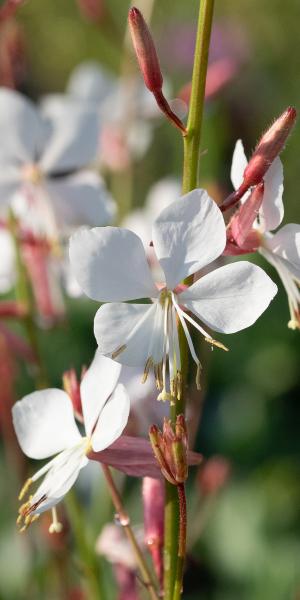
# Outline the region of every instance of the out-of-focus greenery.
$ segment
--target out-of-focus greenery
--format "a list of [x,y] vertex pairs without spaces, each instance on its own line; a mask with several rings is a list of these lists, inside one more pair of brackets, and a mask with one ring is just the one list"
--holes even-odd
[[[288,311],[285,295],[280,285],[280,292],[269,309],[251,329],[226,338],[230,353],[201,348],[204,355],[206,395],[201,425],[197,437],[197,449],[205,455],[222,454],[232,462],[232,478],[209,508],[203,534],[193,549],[193,557],[188,561],[184,600],[296,600],[300,594],[300,514],[299,453],[300,449],[299,366],[300,334],[287,329]],[[235,80],[207,107],[202,147],[201,174],[202,182],[223,185],[224,192],[230,189],[229,172],[231,155],[236,137],[242,137],[249,153],[264,128],[289,104],[299,107],[300,89],[299,68],[300,44],[299,31],[300,5],[298,0],[283,3],[278,0],[224,0],[216,3],[216,21],[238,28],[248,48],[248,59]],[[116,28],[104,30],[82,19],[73,0],[28,0],[18,13],[18,20],[23,25],[29,56],[29,73],[23,89],[34,98],[50,91],[63,90],[68,76],[74,66],[85,59],[97,59],[117,74],[128,6],[126,0],[107,0]],[[68,582],[59,580],[58,563],[62,563],[65,552],[70,552],[72,531],[66,537],[67,550],[54,547],[49,553],[37,531],[39,523],[23,538],[16,533],[14,523],[17,502],[14,497],[18,481],[12,465],[8,467],[3,454],[0,465],[1,488],[0,595],[2,600],[53,598],[61,597]],[[90,361],[95,347],[91,325],[97,304],[84,299],[68,301],[69,317],[64,328],[41,333],[41,346],[53,385],[59,386],[62,372],[73,365],[79,368]],[[168,124],[162,123],[156,130],[154,141],[146,156],[134,168],[134,205],[141,204],[150,185],[163,175],[175,174],[180,178],[182,156],[179,135]],[[286,221],[298,222],[300,217],[299,199],[300,177],[300,127],[296,127],[282,156],[285,170],[285,195]],[[198,1],[160,0],[154,7],[153,29],[161,45],[165,26],[196,22]],[[86,523],[92,539],[96,538],[104,519],[112,515],[98,470],[92,469],[92,491],[89,498],[82,497],[87,506]],[[130,483],[125,489],[124,498],[132,515],[138,520],[141,516],[139,485]],[[175,63],[167,74],[177,89],[190,78],[190,72],[177,69]],[[22,368],[23,377],[18,382],[18,395],[32,390],[32,383]],[[109,600],[116,597],[108,565],[103,570]],[[78,581],[77,556],[74,556],[68,578]],[[269,270],[270,275],[279,283],[275,274]],[[190,492],[197,493],[191,483]],[[168,63],[162,55],[162,65]],[[100,503],[98,490],[103,494]]]

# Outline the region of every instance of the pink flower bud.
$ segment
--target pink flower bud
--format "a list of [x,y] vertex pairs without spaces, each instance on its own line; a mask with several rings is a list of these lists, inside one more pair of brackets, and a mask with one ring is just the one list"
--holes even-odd
[[148,27],[141,13],[137,8],[133,7],[129,11],[128,21],[134,47],[139,64],[144,80],[146,87],[152,92],[156,92],[162,90],[163,80],[158,58],[152,37]]
[[65,371],[62,378],[63,380],[63,387],[66,392],[69,396],[72,402],[74,412],[78,420],[83,420],[82,405],[81,400],[80,385],[80,381],[78,380],[76,372],[74,368]]
[[286,141],[295,123],[297,114],[295,108],[289,106],[282,114],[264,134],[258,144],[244,172],[244,184],[248,188],[261,182],[268,169],[274,160],[280,153],[283,149]]
[[207,460],[207,461],[199,472],[198,476],[198,480],[202,494],[207,495],[216,494],[225,484],[229,478],[231,469],[229,461],[225,458],[221,456],[214,456]]
[[256,148],[243,174],[243,182],[237,190],[228,196],[224,202],[219,207],[222,212],[235,205],[240,200],[250,187],[254,186],[260,183],[274,160],[284,148],[287,139],[295,124],[297,113],[294,107],[288,107],[282,114],[263,135]]
[[163,483],[161,480],[145,477],[143,480],[143,495],[144,517],[145,542],[151,554],[154,567],[156,573],[161,586],[162,588],[163,578],[163,555],[164,533],[164,488]]
[[159,108],[171,122],[186,135],[186,129],[183,123],[172,110],[162,92],[163,79],[157,54],[151,34],[147,25],[141,13],[137,8],[134,7],[129,10],[128,21],[132,39],[135,51],[144,80],[146,87],[153,93]]

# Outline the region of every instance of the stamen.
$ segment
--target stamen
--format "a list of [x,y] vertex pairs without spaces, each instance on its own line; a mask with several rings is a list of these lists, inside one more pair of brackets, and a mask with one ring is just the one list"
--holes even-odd
[[128,347],[126,346],[128,345],[124,344],[118,348],[113,352],[112,353],[111,355],[112,359],[118,358],[116,357],[118,356]]
[[221,349],[222,349],[226,352],[230,350],[224,345],[220,342],[215,340],[209,336],[204,338],[206,342],[207,342],[213,346],[215,346]]
[[19,494],[18,499],[20,500],[24,499],[23,498],[26,494],[29,488],[33,482],[32,478],[28,478],[22,488]]
[[52,510],[52,522],[49,527],[49,532],[50,534],[57,533],[61,533],[62,529],[63,531],[63,526],[61,522],[58,521],[56,507],[53,507]]
[[153,367],[153,360],[151,356],[147,359],[145,366],[144,371],[141,382],[144,383],[146,382],[149,374],[150,369]]

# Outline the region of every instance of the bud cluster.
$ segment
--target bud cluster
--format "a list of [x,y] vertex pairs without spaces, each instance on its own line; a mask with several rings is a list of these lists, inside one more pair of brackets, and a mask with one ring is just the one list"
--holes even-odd
[[163,431],[161,432],[156,425],[152,425],[149,432],[150,441],[156,458],[164,476],[171,484],[176,485],[184,483],[188,476],[188,437],[185,419],[183,415],[178,415],[174,426],[171,421],[165,418],[163,426]]

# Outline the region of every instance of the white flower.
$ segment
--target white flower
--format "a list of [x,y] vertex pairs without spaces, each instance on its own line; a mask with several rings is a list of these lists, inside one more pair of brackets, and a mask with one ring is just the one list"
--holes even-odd
[[[221,212],[205,191],[198,189],[175,201],[161,213],[154,223],[152,237],[155,252],[165,275],[165,283],[159,288],[154,284],[141,240],[132,232],[125,229],[111,227],[80,230],[72,236],[70,243],[70,260],[76,277],[84,292],[93,299],[109,303],[100,307],[95,318],[95,334],[100,352],[130,366],[144,366],[144,379],[152,366],[161,398],[180,397],[181,389],[181,367],[177,321],[181,323],[193,358],[200,373],[200,366],[186,322],[192,323],[210,343],[221,347],[189,313],[191,312],[210,328],[223,333],[233,333],[253,324],[266,308],[278,289],[261,268],[247,262],[239,262],[222,267],[206,275],[184,290],[178,287],[181,281],[215,260],[224,250],[226,239],[225,225]],[[124,303],[130,299],[153,298],[153,304]],[[169,370],[170,392],[167,390],[167,365]]]
[[[119,437],[127,422],[129,411],[129,399],[123,384],[117,384],[121,366],[115,362],[97,354],[82,381],[80,388],[84,422],[85,434],[81,435],[75,422],[71,399],[64,391],[57,389],[49,389],[33,392],[15,404],[12,410],[14,427],[20,445],[23,451],[29,458],[42,459],[57,455],[47,463],[25,483],[20,495],[20,500],[24,497],[31,484],[46,475],[39,487],[20,508],[18,522],[24,522],[22,530],[27,527],[43,512],[53,508],[65,495],[75,482],[80,471],[88,462],[87,454],[92,450],[97,452],[106,448]],[[50,532],[59,531],[61,527],[54,512]]]
[[113,208],[102,181],[96,173],[84,170],[95,158],[98,144],[97,116],[95,112],[80,105],[62,106],[53,110],[49,106],[41,114],[30,101],[18,93],[1,87],[0,95],[0,202],[2,206],[13,203],[14,210],[25,226],[36,234],[44,234],[48,237],[56,239],[63,226],[68,231],[72,226],[85,225],[106,224],[111,221]]
[[8,293],[15,283],[16,278],[15,259],[15,250],[13,241],[12,237],[8,231],[4,229],[0,228],[0,254],[1,258],[0,263],[0,294]]
[[[299,290],[300,282],[300,224],[286,224],[274,234],[270,233],[281,224],[284,214],[284,207],[282,199],[283,193],[283,169],[281,161],[278,156],[268,170],[264,178],[264,192],[263,201],[256,220],[254,226],[260,236],[260,246],[258,250],[264,257],[277,271],[287,293],[291,317],[288,326],[292,329],[300,328],[300,294]],[[233,184],[236,190],[243,180],[243,173],[248,163],[246,158],[241,140],[239,140],[236,145],[233,157],[231,176]],[[246,202],[247,195],[241,201]]]

